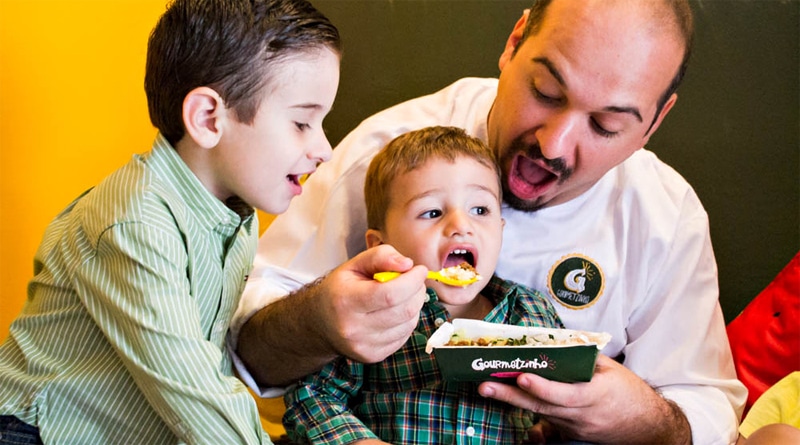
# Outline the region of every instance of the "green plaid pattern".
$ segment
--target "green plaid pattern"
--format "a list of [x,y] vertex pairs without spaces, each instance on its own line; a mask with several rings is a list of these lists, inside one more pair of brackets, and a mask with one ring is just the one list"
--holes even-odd
[[[442,322],[451,320],[432,289],[428,289],[429,301],[422,309],[417,329],[402,348],[382,362],[364,365],[345,358],[337,359],[315,374],[308,376],[286,394],[287,411],[283,419],[288,434],[294,441],[318,444],[343,444],[362,439],[377,438],[387,442],[407,445],[443,443],[484,444],[521,443],[527,440],[527,431],[535,421],[535,414],[478,395],[476,383],[444,382],[435,362],[425,351],[426,341]],[[509,281],[493,276],[482,293],[494,302],[495,308],[483,319],[488,322],[529,326],[564,327],[551,303],[537,292]]]

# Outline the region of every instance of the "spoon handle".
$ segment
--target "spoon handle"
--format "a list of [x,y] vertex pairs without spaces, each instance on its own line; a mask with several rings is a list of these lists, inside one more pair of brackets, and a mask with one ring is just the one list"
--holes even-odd
[[[373,279],[380,282],[386,282],[398,277],[402,273],[396,272],[386,271],[388,272],[378,272],[373,275]],[[440,277],[439,273],[435,271],[428,271],[427,277],[431,279],[439,279]]]
[[386,282],[398,277],[401,274],[398,272],[378,272],[373,275],[373,279],[380,282]]

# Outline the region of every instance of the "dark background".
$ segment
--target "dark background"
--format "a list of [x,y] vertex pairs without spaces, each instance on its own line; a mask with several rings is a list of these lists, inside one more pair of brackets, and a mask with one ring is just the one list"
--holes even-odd
[[[678,171],[693,185],[710,216],[711,232],[719,269],[720,299],[727,322],[737,315],[777,274],[800,249],[800,0],[693,0],[696,25],[695,47],[688,72],[679,92],[679,100],[647,147]],[[312,0],[339,28],[345,45],[338,99],[324,125],[334,145],[365,117],[399,102],[435,91],[464,76],[491,77],[499,76],[498,59],[510,31],[530,1],[447,0]]]

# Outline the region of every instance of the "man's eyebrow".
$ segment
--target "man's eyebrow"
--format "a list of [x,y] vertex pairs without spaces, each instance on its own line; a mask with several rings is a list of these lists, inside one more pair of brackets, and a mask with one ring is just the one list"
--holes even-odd
[[639,111],[637,107],[633,107],[608,106],[603,109],[604,111],[616,113],[627,113],[633,115],[640,123],[644,121],[643,120]]
[[[546,57],[538,57],[531,59],[536,63],[543,65],[557,81],[561,85],[567,89],[567,85],[562,76],[556,67]],[[639,122],[643,122],[640,111],[636,107],[616,106],[606,106],[603,110],[607,112],[618,113],[627,113],[633,115]]]
[[311,109],[318,109],[323,107],[319,104],[313,103],[303,103],[299,104],[293,105],[289,108]]
[[560,84],[566,88],[566,84],[560,73],[552,63],[547,58],[543,57],[537,57],[532,59],[534,63],[538,63],[545,66],[545,67],[557,81]]

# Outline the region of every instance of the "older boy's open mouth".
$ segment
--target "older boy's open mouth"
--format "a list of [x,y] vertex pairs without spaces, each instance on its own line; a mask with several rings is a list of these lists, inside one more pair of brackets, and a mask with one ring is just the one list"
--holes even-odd
[[513,194],[517,197],[524,200],[532,200],[540,196],[548,190],[558,179],[558,175],[547,167],[544,160],[537,161],[520,154],[514,157],[509,173],[508,182],[508,186]]

